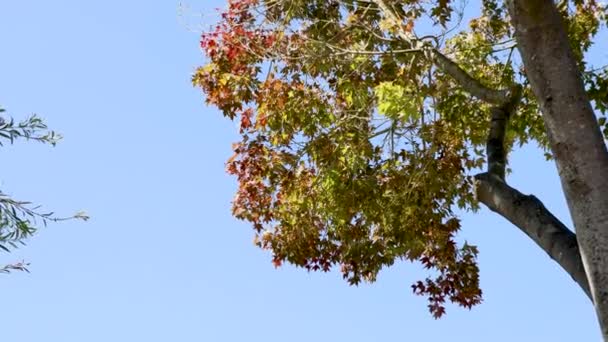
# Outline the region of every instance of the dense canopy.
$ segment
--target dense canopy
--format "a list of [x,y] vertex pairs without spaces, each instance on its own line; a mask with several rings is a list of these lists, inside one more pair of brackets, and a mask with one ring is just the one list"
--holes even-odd
[[[504,177],[504,154],[515,147],[533,140],[550,155],[543,120],[516,47],[513,30],[503,1],[486,0],[467,5],[467,1],[372,0],[230,0],[216,27],[203,34],[201,44],[208,61],[193,75],[193,83],[203,89],[208,103],[217,106],[227,118],[239,120],[241,140],[233,144],[234,154],[227,163],[227,171],[237,177],[239,186],[232,209],[236,217],[253,223],[257,245],[272,252],[275,265],[288,262],[307,269],[328,271],[336,265],[351,284],[374,280],[381,269],[403,259],[420,262],[432,271],[428,278],[412,285],[415,293],[428,296],[430,310],[437,318],[443,314],[446,299],[468,308],[482,301],[475,246],[455,241],[460,225],[456,210],[478,210],[474,177],[496,157]],[[604,126],[608,100],[608,70],[587,60],[586,55],[606,21],[607,7],[594,0],[560,1],[559,5],[589,95]],[[493,125],[502,119],[494,113],[501,108],[507,112],[508,127]],[[502,147],[492,150],[492,132],[498,133]]]

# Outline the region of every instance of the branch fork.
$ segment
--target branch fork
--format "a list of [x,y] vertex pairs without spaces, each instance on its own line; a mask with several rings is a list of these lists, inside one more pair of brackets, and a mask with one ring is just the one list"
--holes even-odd
[[[492,105],[490,128],[487,141],[487,171],[475,176],[477,199],[491,210],[501,215],[516,226],[529,237],[568,273],[592,301],[589,283],[583,265],[576,235],[548,210],[539,199],[532,195],[525,195],[508,185],[505,178],[505,170],[507,162],[507,154],[504,146],[506,129],[510,118],[517,109],[522,97],[522,86],[517,84],[508,89],[491,89],[470,75],[457,64],[432,46],[426,45],[422,47],[426,57],[432,60],[437,67],[450,76],[465,90],[472,95]],[[398,16],[383,0],[372,0],[379,8],[386,18],[393,22],[399,38],[410,46],[419,46],[420,41],[414,34],[403,29]]]

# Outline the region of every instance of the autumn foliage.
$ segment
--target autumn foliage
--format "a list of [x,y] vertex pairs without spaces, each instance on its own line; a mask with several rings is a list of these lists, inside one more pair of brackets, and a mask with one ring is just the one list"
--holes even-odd
[[[490,105],[470,96],[425,53],[427,47],[438,49],[486,86],[501,89],[515,82],[523,85],[522,102],[507,131],[506,149],[534,140],[545,149],[547,142],[540,113],[529,89],[521,63],[514,52],[513,36],[502,1],[482,1],[480,12],[466,24],[459,25],[463,11],[458,1],[384,1],[400,19],[398,23],[388,20],[376,1],[338,0],[229,0],[216,26],[202,35],[201,47],[208,60],[193,76],[193,83],[203,90],[207,102],[219,108],[225,117],[240,121],[241,140],[233,144],[234,155],[227,161],[227,171],[238,179],[238,188],[233,204],[233,215],[254,225],[256,245],[272,252],[275,266],[287,262],[312,271],[339,269],[350,284],[375,280],[379,270],[401,260],[418,261],[429,270],[429,277],[412,285],[414,293],[428,297],[431,314],[440,318],[448,300],[469,309],[482,301],[475,246],[455,241],[460,225],[456,210],[477,210],[473,175],[483,167],[490,116]],[[587,68],[584,55],[603,18],[595,1],[577,1],[563,9],[583,69]],[[586,80],[599,108],[606,105],[606,71],[589,71]],[[397,30],[413,35],[409,42],[397,38]]]

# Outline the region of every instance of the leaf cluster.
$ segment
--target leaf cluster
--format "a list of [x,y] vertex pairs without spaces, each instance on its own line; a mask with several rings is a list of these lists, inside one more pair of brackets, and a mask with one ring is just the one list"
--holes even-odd
[[[16,200],[0,190],[0,249],[7,252],[24,244],[27,239],[36,233],[38,223],[45,225],[49,222],[54,222],[72,219],[88,220],[88,216],[84,212],[80,212],[70,217],[57,217],[51,212],[40,212],[40,206],[34,206],[29,202]],[[11,144],[18,139],[31,140],[54,145],[61,139],[61,135],[49,130],[46,124],[37,115],[33,115],[28,118],[17,123],[11,118],[0,117],[0,146],[7,142]],[[20,270],[27,271],[27,263],[22,262],[6,265],[0,269],[0,273],[8,273],[13,270]],[[6,113],[4,109],[0,108],[0,114]]]
[[[474,78],[490,88],[504,89],[518,83],[523,86],[522,103],[512,119],[507,134],[506,149],[532,141],[546,148],[547,141],[541,117],[518,56],[504,1],[482,0],[480,14],[462,26],[465,6],[457,1],[373,0],[231,0],[215,28],[202,34],[201,45],[208,62],[194,73],[192,83],[203,90],[207,103],[217,106],[227,118],[240,120],[241,140],[233,145],[234,154],[227,163],[227,171],[236,177],[239,185],[233,204],[233,215],[254,225],[256,245],[272,251],[275,266],[287,262],[314,271],[338,268],[350,284],[375,280],[380,270],[401,260],[418,261],[431,271],[430,277],[413,285],[414,293],[428,297],[430,310],[436,318],[444,314],[446,300],[468,308],[481,302],[476,246],[455,241],[461,225],[455,210],[477,210],[472,175],[484,165],[485,147],[490,121],[490,106],[467,93],[459,83],[435,65],[426,52],[431,48],[443,53]],[[587,87],[599,111],[605,111],[606,72],[588,69],[584,56],[605,19],[606,8],[592,0],[568,1],[563,12],[582,69],[587,71]]]

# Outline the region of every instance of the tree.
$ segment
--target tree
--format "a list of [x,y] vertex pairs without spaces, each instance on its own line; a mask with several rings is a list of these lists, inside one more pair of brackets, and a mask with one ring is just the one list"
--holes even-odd
[[[413,285],[414,293],[428,296],[430,312],[437,318],[444,314],[446,299],[468,308],[481,302],[475,245],[455,243],[454,237],[461,226],[455,209],[477,211],[480,202],[521,229],[577,282],[594,304],[604,338],[608,342],[608,195],[608,155],[602,132],[607,135],[608,70],[591,62],[588,53],[608,18],[608,7],[594,0],[507,0],[481,0],[479,12],[463,26],[464,18],[474,12],[464,2],[400,0],[230,0],[217,25],[202,35],[201,46],[209,60],[193,76],[193,84],[203,89],[207,103],[217,106],[226,117],[239,120],[242,139],[233,145],[235,154],[228,160],[227,171],[237,177],[239,186],[233,205],[233,215],[254,224],[257,245],[272,252],[275,266],[286,261],[306,269],[327,271],[337,265],[350,284],[374,280],[380,269],[402,259],[418,261],[436,272]],[[528,142],[536,142],[557,165],[576,233],[553,216],[535,196],[523,194],[506,182],[508,152]]]
[[[83,212],[79,212],[70,217],[57,217],[51,212],[39,212],[39,206],[32,206],[30,202],[15,200],[0,190],[0,249],[6,252],[10,252],[14,248],[24,244],[26,239],[32,236],[37,230],[37,224],[41,223],[45,225],[49,222],[55,222],[73,219],[87,220],[88,216]],[[62,136],[49,129],[46,124],[37,115],[33,115],[18,123],[9,117],[0,116],[0,146],[7,142],[12,143],[16,140],[21,139],[37,141],[55,146]],[[28,271],[26,262],[17,262],[0,267],[0,273],[8,273],[14,270]],[[0,107],[0,114],[4,114],[5,110]]]

